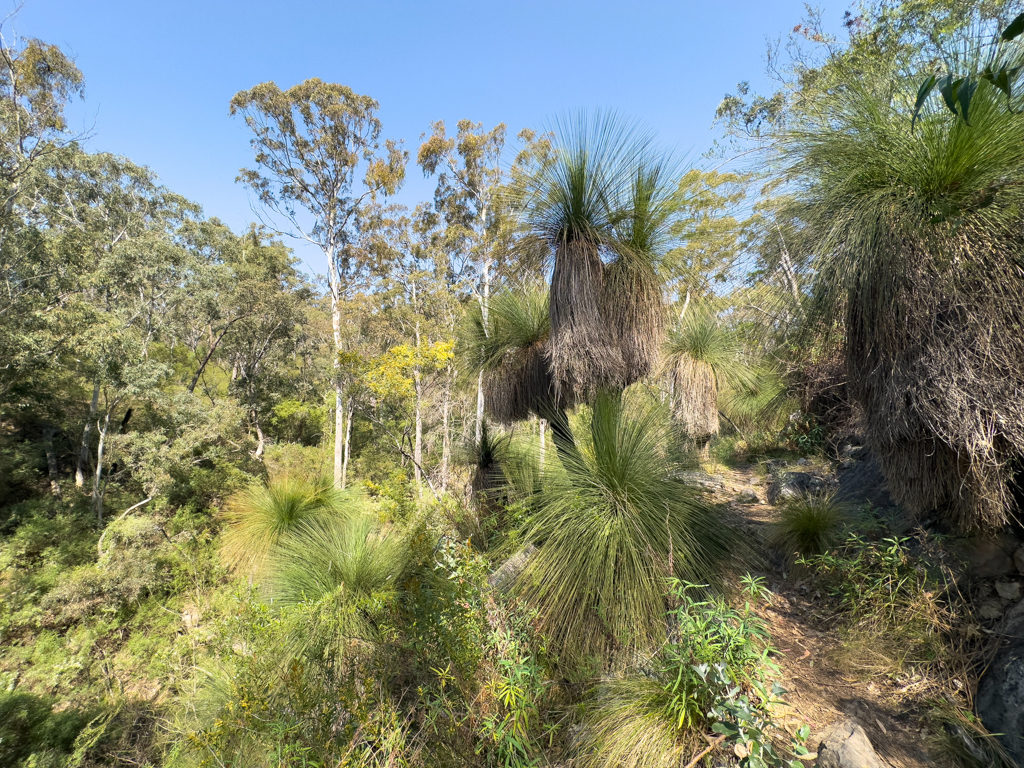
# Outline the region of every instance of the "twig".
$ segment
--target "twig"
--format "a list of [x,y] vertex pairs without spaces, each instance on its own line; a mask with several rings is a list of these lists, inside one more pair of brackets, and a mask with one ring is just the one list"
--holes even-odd
[[710,744],[710,745],[695,756],[684,768],[694,768],[700,760],[704,758],[708,754],[715,749],[726,739],[726,735],[722,734]]

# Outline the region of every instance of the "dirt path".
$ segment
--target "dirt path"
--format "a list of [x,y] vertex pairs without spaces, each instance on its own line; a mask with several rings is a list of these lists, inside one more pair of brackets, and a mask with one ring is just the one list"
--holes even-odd
[[[778,509],[766,503],[767,481],[756,465],[734,468],[715,466],[707,485],[715,501],[725,504],[755,550],[763,555],[760,575],[764,576],[772,594],[770,604],[758,611],[768,626],[779,655],[775,659],[782,669],[782,684],[787,690],[788,711],[783,714],[783,723],[793,731],[803,723],[809,723],[813,732],[808,747],[815,749],[823,732],[839,720],[853,716],[865,729],[879,756],[894,768],[930,768],[937,764],[927,758],[922,741],[922,725],[907,700],[908,688],[882,676],[869,677],[861,670],[843,669],[837,661],[843,643],[836,632],[828,629],[819,618],[823,605],[821,597],[808,582],[785,572],[784,563],[767,544],[770,526],[778,517]],[[828,472],[827,466],[808,465],[792,468],[817,474]],[[737,499],[751,499],[758,497],[758,503],[740,503]]]

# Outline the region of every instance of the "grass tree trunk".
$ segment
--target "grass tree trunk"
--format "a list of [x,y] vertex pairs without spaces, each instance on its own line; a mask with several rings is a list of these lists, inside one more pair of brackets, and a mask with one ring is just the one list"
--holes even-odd
[[92,424],[97,412],[100,389],[100,383],[98,379],[94,385],[94,389],[91,402],[89,414],[83,430],[83,434],[76,465],[76,471],[75,482],[77,487],[82,488],[85,484],[85,473],[89,458],[89,449]]

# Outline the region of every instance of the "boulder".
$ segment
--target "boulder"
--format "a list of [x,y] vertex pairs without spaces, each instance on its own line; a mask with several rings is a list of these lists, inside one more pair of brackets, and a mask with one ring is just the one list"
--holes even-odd
[[1016,568],[1020,573],[1024,574],[1024,545],[1015,550],[1013,557]]
[[870,503],[873,507],[885,509],[897,506],[889,493],[887,485],[878,462],[864,447],[857,447],[857,453],[845,456],[839,466],[837,499],[852,506],[861,506]]
[[748,489],[740,492],[736,498],[736,502],[740,504],[759,504],[761,501],[757,493],[752,490]]
[[1024,765],[1024,600],[1009,612],[996,630],[1005,640],[1006,644],[999,652],[979,682],[976,706],[981,721],[990,732],[995,733],[1005,749],[1019,764]]
[[883,763],[875,752],[863,728],[852,719],[847,719],[836,724],[824,735],[817,751],[818,757],[815,765],[819,768],[884,768]]
[[1017,601],[1021,599],[1021,583],[1017,581],[997,581],[995,584],[995,589],[1000,598],[1011,601]]
[[824,482],[819,478],[809,473],[803,472],[788,472],[780,475],[769,483],[767,491],[767,496],[769,503],[774,504],[784,500],[801,498],[811,493],[819,492],[824,489]]
[[1013,554],[1019,543],[1014,537],[1005,535],[995,536],[980,536],[957,540],[953,547],[958,556],[964,561],[969,575],[975,578],[1002,578],[1016,574],[1017,570]]

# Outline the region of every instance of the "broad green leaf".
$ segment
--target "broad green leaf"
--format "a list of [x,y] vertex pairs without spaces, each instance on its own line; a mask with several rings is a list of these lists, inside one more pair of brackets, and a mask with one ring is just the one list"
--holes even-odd
[[952,75],[947,75],[938,82],[938,86],[946,107],[955,115],[959,115],[956,108],[956,92],[964,78],[954,79]]
[[911,131],[913,131],[921,109],[927,98],[935,87],[938,79],[937,75],[933,74],[922,83],[919,89],[912,118]]
[[978,82],[970,77],[963,79],[957,90],[957,99],[961,108],[961,117],[967,125],[970,125],[969,118],[969,108],[972,97],[978,86]]
[[1011,41],[1023,33],[1024,33],[1024,12],[1015,18],[1003,31],[1000,38],[1004,41]]

